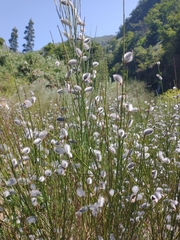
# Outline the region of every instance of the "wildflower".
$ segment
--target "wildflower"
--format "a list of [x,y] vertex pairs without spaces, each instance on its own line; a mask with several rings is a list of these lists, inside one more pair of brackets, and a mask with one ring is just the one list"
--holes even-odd
[[106,177],[106,173],[103,169],[100,173],[101,177],[104,178]]
[[90,176],[89,179],[88,177],[86,181],[88,185],[91,185],[92,183],[92,178]]
[[88,87],[84,89],[84,92],[88,92],[92,91],[93,87]]
[[69,20],[67,19],[60,19],[62,24],[69,25],[67,26],[71,27],[71,24]]
[[85,193],[83,189],[82,191],[82,188],[77,188],[76,192],[79,197],[85,197]]
[[37,206],[38,205],[37,198],[33,197],[32,199],[31,197],[31,202],[33,206]]
[[102,208],[105,202],[105,198],[100,195],[98,198],[98,207]]
[[118,74],[114,74],[113,76],[114,82],[115,80],[118,84],[119,82],[119,85],[122,85],[123,81],[122,76]]
[[36,145],[40,145],[42,141],[42,139],[40,138],[38,138],[34,140],[34,144]]
[[84,50],[88,51],[90,47],[89,46],[87,43],[83,43],[83,46]]
[[31,97],[31,102],[34,103],[36,102],[36,97],[34,96]]
[[60,131],[60,139],[63,139],[68,137],[68,131],[64,128],[63,127]]
[[158,60],[157,65],[160,65],[160,61],[159,62]]
[[152,176],[155,180],[157,177],[157,170],[152,170]]
[[109,115],[112,120],[116,120],[120,119],[119,115],[117,113],[113,113]]
[[64,150],[67,155],[71,158],[72,157],[72,153],[70,152],[71,148],[70,150],[70,145],[69,144],[65,144],[64,146]]
[[68,65],[76,65],[77,64],[77,60],[75,59],[71,59],[70,61],[69,59]]
[[10,194],[11,196],[10,191],[6,190],[3,192],[3,196],[6,198],[10,196]]
[[113,145],[110,145],[108,149],[112,154],[116,154],[116,150]]
[[23,154],[29,154],[30,152],[30,148],[28,147],[26,147],[22,149],[21,152]]
[[170,163],[170,159],[166,157],[164,157],[164,155],[162,151],[159,151],[157,155],[162,162],[168,164]]
[[12,186],[16,184],[17,182],[18,181],[14,178],[12,178],[7,181],[6,182],[6,186]]
[[133,203],[136,201],[137,195],[133,193],[130,197],[130,202]]
[[42,194],[41,193],[39,190],[35,189],[34,189],[30,191],[30,196],[32,197],[36,197]]
[[20,124],[21,126],[21,121],[18,119],[14,119],[14,123],[19,126]]
[[39,181],[42,182],[46,181],[45,180],[45,178],[46,177],[43,176],[39,177]]
[[84,26],[85,26],[85,24],[78,15],[76,15],[77,21],[77,25]]
[[28,100],[25,100],[23,104],[22,103],[22,107],[26,108],[26,109],[32,106],[32,102]]
[[94,150],[94,153],[96,157],[96,160],[100,162],[102,159],[102,155],[100,151],[98,150]]
[[133,52],[128,52],[124,54],[123,62],[126,64],[132,61],[133,59]]
[[155,195],[151,195],[151,197],[150,197],[153,202],[156,203],[158,202],[158,200],[156,196]]
[[61,146],[56,146],[55,145],[54,150],[57,154],[63,155],[65,153],[65,149]]
[[156,74],[156,77],[160,78],[158,79],[162,81],[164,79],[158,74]]
[[139,190],[139,187],[137,186],[133,186],[132,188],[132,192],[135,194],[137,194]]
[[61,4],[66,5],[68,6],[69,4],[69,0],[61,0],[61,2],[60,0]]
[[132,125],[134,120],[131,118],[128,123],[128,124],[129,129]]
[[133,110],[133,105],[131,104],[125,104],[125,107],[128,112],[132,112]]
[[39,138],[44,139],[48,134],[49,133],[45,130],[41,131],[39,134]]
[[66,160],[62,160],[61,165],[62,168],[66,169],[67,168],[69,164]]
[[62,89],[58,89],[57,93],[62,94],[60,93],[64,93],[64,90]]
[[66,38],[71,39],[73,38],[72,35],[65,31],[62,32]]
[[88,211],[88,206],[84,206],[80,208],[79,211],[79,212],[83,213]]
[[99,107],[97,111],[99,114],[102,114],[104,111],[103,107]]
[[59,175],[65,175],[65,169],[61,167],[59,167],[56,171],[55,169],[55,173],[57,173]]
[[87,61],[88,59],[88,57],[84,55],[82,58],[83,61]]
[[99,63],[95,61],[95,62],[92,63],[93,68],[94,67],[96,67],[100,64]]
[[48,169],[47,170],[46,169],[44,173],[45,175],[46,176],[51,176],[52,175],[52,171]]
[[145,129],[144,132],[144,137],[145,137],[152,134],[154,131],[152,128],[147,128],[149,129]]
[[13,167],[17,167],[18,165],[18,161],[14,158],[11,160]]
[[29,178],[18,178],[18,183],[23,185],[27,185],[31,183],[31,182]]
[[118,134],[119,137],[122,138],[124,137],[125,133],[123,129],[119,129],[117,134]]
[[135,164],[134,162],[130,162],[126,167],[129,171],[130,170],[134,168]]
[[90,79],[91,75],[90,73],[84,73],[82,77],[82,79],[83,81],[88,83]]
[[115,189],[110,189],[109,192],[110,196],[113,196],[115,191],[113,190]]
[[79,48],[76,48],[75,50],[78,57],[82,57],[83,53],[82,52]]
[[60,66],[60,62],[58,61],[56,61],[55,64],[55,66],[59,67]]
[[27,218],[26,221],[28,224],[31,224],[36,222],[37,221],[37,217],[35,216],[31,216]]
[[85,38],[84,41],[84,43],[89,43],[90,42],[90,38]]

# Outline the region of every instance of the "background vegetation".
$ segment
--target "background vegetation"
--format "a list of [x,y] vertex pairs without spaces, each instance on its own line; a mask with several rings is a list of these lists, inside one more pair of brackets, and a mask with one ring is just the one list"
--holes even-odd
[[[84,23],[80,17],[80,1],[72,1],[63,0],[55,2],[57,10],[61,23],[60,33],[62,44],[49,43],[42,49],[36,52],[29,51],[24,54],[10,50],[4,46],[4,41],[0,38],[0,79],[1,83],[0,114],[0,163],[1,167],[0,176],[0,239],[43,240],[60,239],[77,240],[115,240],[119,239],[130,240],[140,239],[145,240],[178,240],[180,235],[180,129],[179,124],[180,116],[179,91],[177,86],[178,72],[175,76],[174,87],[164,93],[166,73],[164,67],[171,51],[176,45],[169,42],[163,42],[165,27],[169,20],[165,19],[164,27],[158,33],[149,30],[153,25],[151,20],[159,7],[163,8],[165,3],[174,8],[173,1],[162,1],[148,8],[148,1],[139,1],[138,12],[135,16],[140,14],[140,6],[145,8],[143,20],[146,27],[143,35],[139,28],[139,40],[135,41],[135,32],[128,30],[126,34],[113,39],[104,48],[84,34]],[[150,76],[152,88],[156,89],[157,97],[148,88]],[[151,32],[154,44],[149,45]],[[170,66],[176,66],[174,62],[169,59]],[[164,94],[158,95],[161,90]]]

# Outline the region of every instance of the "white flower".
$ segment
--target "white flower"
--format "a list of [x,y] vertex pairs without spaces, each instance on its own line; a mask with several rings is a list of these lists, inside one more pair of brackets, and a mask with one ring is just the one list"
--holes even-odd
[[119,82],[119,85],[122,85],[123,81],[122,76],[118,74],[114,74],[113,76],[114,82],[115,80],[118,84]]
[[115,191],[113,190],[115,189],[110,189],[109,192],[110,196],[113,196]]
[[60,62],[58,61],[56,61],[55,64],[57,67],[60,66]]
[[147,128],[149,129],[145,129],[144,132],[144,137],[152,134],[154,131],[152,128]]
[[133,52],[128,52],[124,54],[124,56],[123,60],[125,64],[126,64],[132,61],[133,59]]
[[99,63],[95,61],[95,62],[92,63],[93,67],[97,67],[99,64]]
[[98,207],[102,208],[105,202],[105,198],[101,196],[99,196],[98,199]]
[[92,178],[90,176],[89,179],[88,177],[86,181],[88,185],[91,185],[92,183]]
[[82,188],[77,188],[76,192],[79,197],[85,197],[85,193],[83,189],[82,191]]
[[135,194],[137,194],[139,190],[139,187],[137,186],[133,186],[132,188],[132,192]]
[[68,65],[76,65],[77,64],[77,60],[75,59],[71,59],[70,61],[69,59]]
[[31,216],[27,218],[26,221],[28,224],[31,224],[36,222],[37,221],[37,217],[33,216]]

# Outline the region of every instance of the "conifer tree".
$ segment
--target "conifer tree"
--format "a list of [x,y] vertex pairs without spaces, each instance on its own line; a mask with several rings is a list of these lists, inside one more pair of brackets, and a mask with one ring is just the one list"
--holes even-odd
[[18,40],[17,42],[18,36],[18,31],[16,27],[15,27],[12,29],[11,38],[9,39],[10,49],[11,50],[15,52],[17,52],[18,48]]
[[25,35],[24,39],[26,40],[26,44],[21,45],[23,46],[23,51],[24,53],[33,51],[34,43],[34,37],[35,39],[34,31],[35,33],[34,28],[34,21],[33,23],[32,19],[30,19],[28,25],[27,27],[26,25],[26,29],[24,33]]

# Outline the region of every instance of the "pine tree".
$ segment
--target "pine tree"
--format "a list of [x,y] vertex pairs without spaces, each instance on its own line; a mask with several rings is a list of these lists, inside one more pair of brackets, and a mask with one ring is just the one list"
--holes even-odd
[[33,19],[30,19],[28,25],[27,27],[26,25],[26,29],[24,33],[25,35],[24,39],[26,40],[26,44],[24,44],[22,45],[24,49],[23,50],[24,53],[33,51],[34,43],[34,39],[35,37],[34,32],[35,32],[33,27],[34,23],[32,20]]
[[18,36],[18,31],[16,27],[15,26],[12,30],[11,37],[9,40],[10,46],[10,50],[15,51],[13,52],[17,52],[18,48],[18,40],[17,42]]

